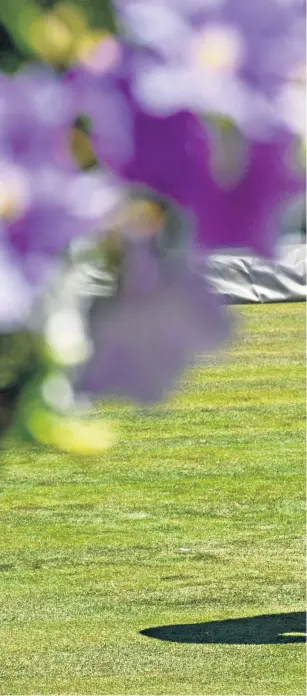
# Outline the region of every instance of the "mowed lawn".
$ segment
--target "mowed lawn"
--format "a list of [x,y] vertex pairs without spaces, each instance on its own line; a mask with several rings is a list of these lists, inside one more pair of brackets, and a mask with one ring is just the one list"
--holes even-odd
[[[305,608],[304,547],[305,495],[305,373],[304,368],[305,304],[285,304],[229,309],[242,317],[242,339],[219,361],[193,369],[184,378],[182,391],[157,409],[135,410],[109,403],[100,408],[107,418],[119,422],[123,440],[107,455],[88,459],[45,450],[8,451],[3,458],[1,485],[0,630],[0,694],[156,694],[293,695],[305,693],[305,645],[298,641],[303,627],[297,614]],[[264,615],[268,618],[230,624],[212,623],[230,619],[245,619]],[[173,625],[147,634],[140,631]]]

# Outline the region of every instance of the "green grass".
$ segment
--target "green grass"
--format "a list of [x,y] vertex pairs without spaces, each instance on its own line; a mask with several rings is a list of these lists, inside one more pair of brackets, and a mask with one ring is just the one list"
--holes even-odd
[[[0,509],[1,519],[0,588],[1,610],[0,645],[0,694],[218,694],[290,695],[305,694],[304,645],[297,643],[280,644],[188,643],[163,641],[140,634],[141,629],[304,610],[305,415],[304,364],[305,304],[272,305],[241,308],[243,338],[220,362],[196,368],[185,377],[182,391],[158,409],[132,411],[110,403],[102,407],[108,419],[120,421],[123,441],[104,457],[80,458],[47,450],[8,451],[4,460]],[[254,630],[255,642],[262,636]]]

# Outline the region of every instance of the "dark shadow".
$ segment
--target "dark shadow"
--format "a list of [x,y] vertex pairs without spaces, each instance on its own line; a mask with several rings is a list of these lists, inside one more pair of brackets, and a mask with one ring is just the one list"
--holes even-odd
[[231,619],[192,624],[182,624],[156,627],[145,629],[139,632],[143,635],[161,640],[183,643],[220,644],[272,644],[301,643],[306,642],[306,612],[294,612],[290,613],[257,616],[253,617]]

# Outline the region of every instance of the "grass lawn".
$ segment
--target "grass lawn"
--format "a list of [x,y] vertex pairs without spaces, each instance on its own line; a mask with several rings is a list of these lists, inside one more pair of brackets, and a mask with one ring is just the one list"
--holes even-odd
[[[275,618],[280,615],[305,609],[304,548],[305,400],[304,383],[305,304],[283,304],[274,306],[250,306],[237,310],[244,319],[244,337],[221,362],[193,369],[185,377],[182,391],[158,409],[133,411],[110,403],[102,407],[109,419],[120,421],[122,440],[107,456],[87,459],[45,450],[7,451],[3,461],[0,509],[1,518],[0,587],[1,611],[0,642],[0,694],[103,694],[172,695],[213,694],[296,695],[305,693],[305,646],[292,634],[303,630],[297,616]],[[226,623],[209,623],[260,616],[271,615],[264,619]],[[156,626],[161,630],[140,633]],[[292,635],[278,639],[280,633]]]

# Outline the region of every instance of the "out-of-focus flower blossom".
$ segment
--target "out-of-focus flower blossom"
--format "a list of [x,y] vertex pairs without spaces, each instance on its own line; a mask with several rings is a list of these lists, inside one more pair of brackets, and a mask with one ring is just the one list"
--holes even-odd
[[[236,153],[233,172],[231,168],[231,153],[224,139],[221,144],[224,151],[216,166],[211,161],[211,157],[217,155],[216,144],[209,136],[205,144],[200,133],[198,153],[194,156],[199,158],[199,165],[202,170],[202,180],[204,184],[202,190],[196,188],[191,193],[190,205],[195,215],[195,222],[198,227],[198,237],[207,250],[214,250],[220,248],[233,248],[248,249],[261,256],[269,257],[273,255],[287,205],[304,192],[305,184],[303,169],[296,157],[297,144],[287,132],[279,132],[268,142],[241,143],[242,151],[242,162]],[[235,133],[229,133],[230,145],[235,145]],[[220,138],[220,132],[217,128],[216,135]]]
[[195,216],[195,225],[198,242],[210,250],[225,247],[243,247],[265,255],[272,255],[278,230],[280,206],[291,196],[304,188],[304,175],[291,164],[291,156],[295,143],[293,136],[277,128],[269,141],[252,142],[231,126],[228,141],[232,151],[222,139],[223,126],[202,122],[192,113],[181,111],[167,115],[149,114],[138,101],[132,89],[136,63],[142,60],[143,53],[122,46],[122,58],[113,65],[112,70],[90,73],[80,66],[69,73],[66,78],[76,102],[76,109],[90,114],[92,121],[92,145],[98,159],[102,164],[106,164],[128,182],[141,184],[178,203]]
[[27,168],[3,161],[0,170],[0,220],[2,217],[3,231],[7,243],[22,260],[25,274],[33,282],[42,280],[49,263],[56,259],[57,255],[63,253],[71,240],[80,235],[96,234],[103,220],[117,205],[121,198],[121,186],[111,181],[101,172],[82,173],[72,169],[61,169],[48,165],[32,168]]
[[93,394],[130,397],[138,401],[152,402],[161,399],[173,385],[178,375],[197,352],[208,352],[218,346],[228,334],[228,321],[218,301],[210,291],[199,268],[195,267],[192,257],[181,254],[161,254],[152,240],[130,241],[126,246],[118,290],[113,298],[100,301],[94,309],[90,323],[90,332],[93,344],[93,355],[84,367],[78,388]]
[[74,102],[75,115],[81,115],[86,114],[90,120],[91,139],[95,153],[102,165],[108,165],[119,170],[127,162],[131,159],[134,149],[134,115],[132,111],[130,102],[122,85],[121,77],[124,61],[122,55],[120,61],[116,60],[112,69],[105,70],[104,63],[100,70],[98,61],[95,71],[88,69],[88,64],[79,64],[65,74],[65,79],[69,93]]
[[8,76],[1,73],[0,78],[0,145],[1,157],[10,159],[26,166],[37,166],[43,163],[58,165],[66,164],[72,162],[67,143],[67,136],[73,120],[74,106],[69,93],[59,76],[43,66],[33,65],[24,68],[14,75]]
[[134,77],[134,90],[141,103],[152,113],[168,114],[181,109],[217,114],[231,118],[248,136],[257,139],[269,137],[273,127],[281,123],[297,131],[297,120],[289,118],[289,106],[302,108],[301,91],[304,87],[304,78],[289,98],[289,84],[293,78],[293,72],[305,65],[305,3],[301,0],[258,0],[254,3],[243,0],[188,0],[118,0],[116,4],[123,26],[127,28],[129,36],[152,52],[143,63],[139,61]]
[[77,56],[78,60],[89,72],[101,74],[103,71],[107,71],[113,68],[114,65],[117,64],[121,57],[121,45],[119,40],[114,36],[105,32],[93,33],[85,37],[83,42],[80,45]]
[[[71,241],[75,238],[103,232],[103,220],[118,204],[122,196],[122,186],[99,169],[82,173],[77,167],[69,150],[69,131],[75,115],[74,103],[64,83],[49,70],[35,66],[23,71],[12,77],[1,75],[0,110],[0,211],[2,267],[6,269],[7,281],[2,291],[7,298],[0,324],[1,331],[6,324],[6,317],[10,312],[12,325],[26,319],[36,296],[46,289],[50,274]],[[9,280],[10,273],[15,282]]]
[[[0,76],[0,332],[27,331],[39,338],[22,363],[24,369],[12,385],[11,414],[22,392],[18,417],[21,431],[47,445],[82,454],[102,452],[114,442],[113,432],[80,418],[74,388],[80,389],[84,404],[90,394],[122,396],[149,402],[161,399],[174,384],[177,376],[195,355],[214,351],[229,334],[229,318],[205,282],[206,267],[193,236],[206,250],[241,246],[271,256],[284,204],[304,187],[302,168],[298,163],[297,148],[302,132],[302,64],[305,56],[304,9],[302,0],[132,0],[115,0],[121,22],[128,34],[124,40],[89,28],[83,12],[64,1],[44,15],[32,8],[27,23],[28,43],[46,60],[62,68],[73,63],[73,68],[60,76],[47,67],[31,66],[10,77]],[[77,274],[61,279],[69,265],[68,246],[81,240],[89,260],[84,287]],[[97,275],[90,265],[92,257],[99,266]],[[61,297],[52,297],[52,282]]]

